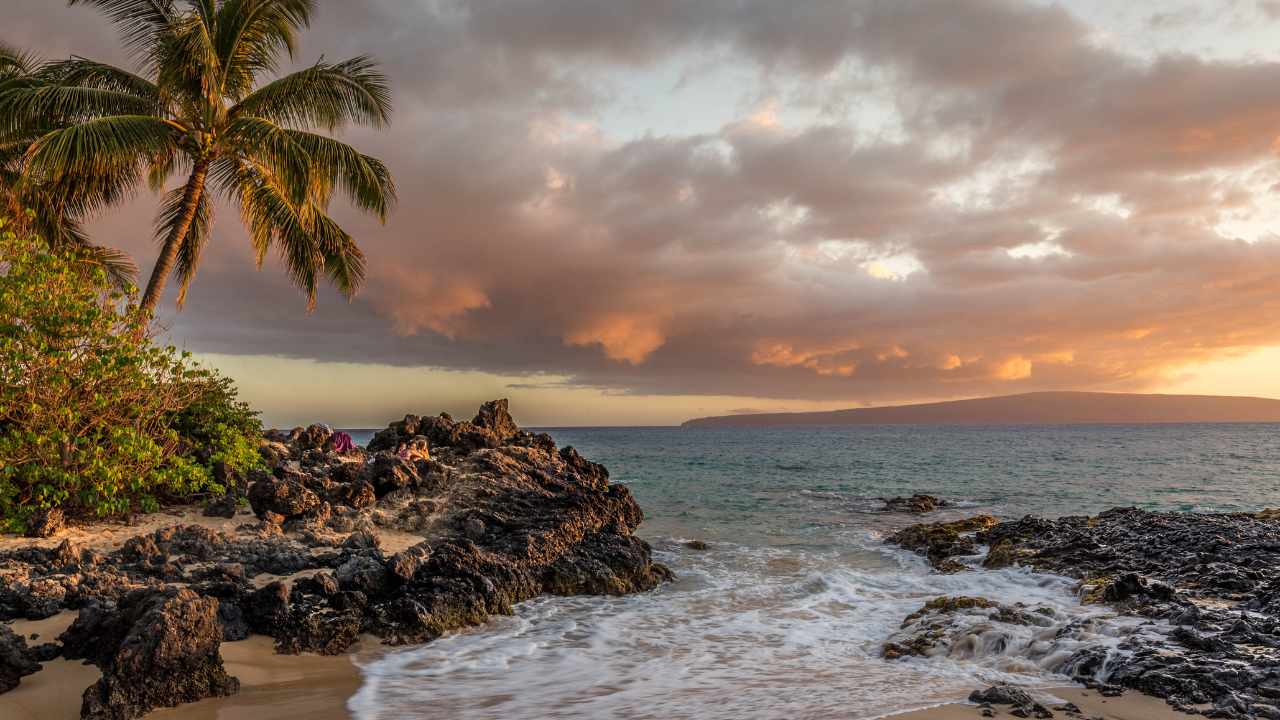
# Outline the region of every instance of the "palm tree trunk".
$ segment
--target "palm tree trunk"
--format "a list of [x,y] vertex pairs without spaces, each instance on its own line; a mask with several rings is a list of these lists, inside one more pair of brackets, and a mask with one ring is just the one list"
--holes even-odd
[[184,192],[179,220],[166,239],[150,278],[142,300],[141,309],[145,317],[149,317],[155,310],[158,305],[166,280],[172,269],[179,251],[194,218],[209,166],[209,160],[202,159],[195,162]]

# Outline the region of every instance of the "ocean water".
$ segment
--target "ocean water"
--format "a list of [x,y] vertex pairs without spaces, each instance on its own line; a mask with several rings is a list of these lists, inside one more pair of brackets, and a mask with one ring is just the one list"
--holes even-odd
[[[883,545],[883,536],[915,520],[877,512],[880,498],[925,491],[954,503],[924,520],[991,514],[1001,518],[1090,514],[1118,505],[1195,512],[1253,511],[1280,505],[1280,424],[1187,425],[864,426],[781,428],[564,428],[548,430],[559,442],[610,468],[613,482],[626,483],[646,513],[639,533],[680,579],[653,592],[621,598],[537,598],[517,606],[516,613],[418,647],[392,651],[363,667],[364,685],[348,704],[359,720],[459,718],[675,718],[722,719],[869,718],[956,700],[985,681],[1005,679],[1043,688],[1066,684],[1066,659],[1081,646],[1113,647],[1129,634],[1159,632],[1159,628],[1078,603],[1073,580],[1016,569],[943,575],[931,572],[923,557]],[[951,647],[934,655],[889,662],[879,657],[882,643],[910,633],[899,628],[905,616],[941,595],[968,595],[1047,608],[1036,625],[1018,627],[969,617]],[[690,550],[681,543],[696,539],[710,544],[707,551]]]

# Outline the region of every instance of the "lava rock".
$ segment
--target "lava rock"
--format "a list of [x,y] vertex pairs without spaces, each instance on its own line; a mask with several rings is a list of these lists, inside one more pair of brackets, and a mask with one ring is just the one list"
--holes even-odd
[[508,402],[505,398],[484,403],[471,423],[475,426],[487,430],[499,440],[506,440],[515,436],[520,432],[508,411]]
[[342,505],[354,508],[360,508],[372,506],[376,503],[377,497],[373,486],[363,478],[353,482],[336,484],[325,492],[324,499],[332,505]]
[[377,535],[373,533],[365,531],[357,531],[349,535],[343,543],[343,547],[358,550],[375,549],[381,546],[381,538]]
[[130,720],[158,708],[169,707],[210,697],[231,695],[239,690],[239,681],[227,675],[219,651],[224,632],[217,620],[218,602],[212,598],[203,598],[185,588],[155,593],[136,607],[136,620],[117,644],[99,650],[96,661],[104,676],[84,693],[81,716],[85,720]]
[[37,508],[29,512],[25,520],[26,530],[26,536],[34,538],[45,538],[53,536],[65,529],[65,519],[62,510],[55,508]]
[[940,507],[950,506],[949,502],[929,495],[921,494],[913,494],[910,498],[896,497],[885,501],[885,506],[879,510],[883,512],[893,512],[913,514],[917,515],[935,510]]
[[1034,701],[1031,696],[1021,689],[1005,683],[999,683],[981,691],[976,690],[971,693],[968,700],[976,704],[987,703],[994,705],[1004,705],[1027,706],[1033,705]]
[[214,482],[222,486],[226,494],[235,498],[246,497],[249,485],[245,477],[237,470],[224,462],[216,462],[211,469],[211,474]]
[[235,497],[231,495],[225,495],[214,499],[207,505],[203,513],[204,517],[219,517],[229,519],[234,517],[238,508],[237,502]]
[[10,626],[0,625],[0,693],[8,692],[18,686],[22,677],[28,676],[42,669],[35,651],[28,648],[25,637],[15,634]]
[[377,458],[370,468],[371,480],[375,496],[379,499],[395,491],[416,486],[418,480],[417,469],[413,462],[397,456],[383,456]]
[[257,481],[249,488],[248,497],[251,507],[260,519],[264,519],[265,513],[271,512],[286,517],[300,515],[317,506],[320,502],[319,498],[299,482],[291,479],[285,480],[274,479]]

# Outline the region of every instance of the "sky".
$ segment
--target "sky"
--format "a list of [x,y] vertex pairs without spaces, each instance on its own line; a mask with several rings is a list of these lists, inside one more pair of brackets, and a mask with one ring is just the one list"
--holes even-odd
[[[235,209],[224,206],[183,311],[175,314],[172,282],[163,304],[172,339],[231,376],[270,425],[380,426],[409,412],[469,417],[482,400],[507,396],[521,425],[649,425],[735,412],[808,411],[1057,390],[1280,396],[1280,43],[1280,0],[1194,2],[978,0],[322,0],[320,16],[303,38],[295,67],[371,53],[382,62],[395,90],[396,117],[388,131],[351,131],[343,139],[389,164],[402,202],[385,227],[342,206],[332,212],[370,259],[368,284],[352,303],[326,290],[312,315],[272,258],[258,271]],[[54,58],[78,55],[127,65],[112,28],[90,9],[49,0],[7,0],[2,36]],[[150,231],[157,198],[145,192],[93,222],[95,238],[133,253],[146,276],[158,250]]]

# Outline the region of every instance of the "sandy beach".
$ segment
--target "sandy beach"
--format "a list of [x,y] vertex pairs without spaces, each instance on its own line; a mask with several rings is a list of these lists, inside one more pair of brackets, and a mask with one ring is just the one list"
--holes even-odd
[[[169,720],[349,720],[346,702],[361,685],[358,663],[367,662],[388,649],[375,637],[365,635],[342,656],[325,657],[312,654],[275,655],[272,638],[257,635],[242,641],[223,643],[220,650],[228,673],[241,681],[241,691],[235,695],[152,712],[146,717]],[[95,667],[60,658],[43,664],[45,669],[24,679],[18,688],[0,696],[0,718],[7,720],[77,720],[80,716],[82,694],[102,676]],[[41,640],[51,639],[64,630],[78,614],[66,611],[44,621],[15,621],[12,626],[17,633],[39,635]]]

